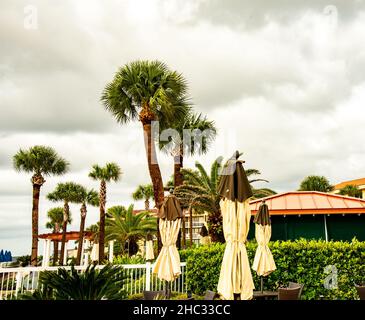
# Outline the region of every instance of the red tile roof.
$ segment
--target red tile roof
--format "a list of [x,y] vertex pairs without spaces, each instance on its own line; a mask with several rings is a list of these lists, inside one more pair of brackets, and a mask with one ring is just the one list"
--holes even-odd
[[[359,213],[365,213],[365,200],[361,199],[327,193],[311,191],[297,191],[293,192],[288,192],[264,198],[266,203],[267,204],[272,215],[299,214],[336,214]],[[250,201],[251,211],[254,215],[258,209],[260,204],[263,199],[256,200]]]

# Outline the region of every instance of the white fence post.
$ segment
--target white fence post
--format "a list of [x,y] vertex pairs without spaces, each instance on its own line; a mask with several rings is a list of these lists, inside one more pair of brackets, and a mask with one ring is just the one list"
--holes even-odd
[[146,287],[145,285],[146,291],[150,291],[151,285],[151,262],[147,261],[146,264]]
[[15,297],[17,297],[19,291],[20,291],[22,284],[22,279],[23,281],[22,277],[23,279],[22,271],[18,271],[20,272],[17,272],[16,277],[16,282]]

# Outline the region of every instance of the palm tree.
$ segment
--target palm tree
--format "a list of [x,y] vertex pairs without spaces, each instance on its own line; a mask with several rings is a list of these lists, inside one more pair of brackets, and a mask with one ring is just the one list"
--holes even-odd
[[116,182],[120,180],[122,173],[121,169],[118,164],[114,163],[107,163],[103,168],[98,165],[93,165],[91,172],[89,173],[89,177],[95,180],[100,181],[99,202],[100,209],[99,228],[99,263],[103,262],[105,255],[105,249],[104,245],[105,241],[105,229],[106,195],[107,190],[106,186],[107,182],[114,181]]
[[69,203],[78,203],[78,196],[83,187],[82,186],[72,182],[67,182],[65,183],[60,183],[56,186],[55,190],[47,195],[48,200],[55,202],[63,201],[64,203],[63,215],[62,236],[61,246],[60,261],[60,265],[63,265],[64,261],[64,257],[66,240],[67,225],[69,217]]
[[186,96],[187,90],[187,83],[183,76],[175,71],[171,71],[164,63],[157,61],[134,61],[120,68],[111,83],[107,84],[102,94],[101,100],[105,108],[113,114],[118,122],[123,124],[135,120],[139,120],[142,124],[143,128],[146,153],[149,171],[153,186],[155,205],[159,210],[164,200],[164,193],[163,182],[160,169],[158,164],[152,131],[152,121],[159,121],[161,127],[168,127],[168,124],[184,117],[188,109]]
[[86,228],[86,232],[87,231],[93,232],[92,233],[91,241],[96,244],[99,243],[99,222],[95,223],[97,224],[93,224]]
[[350,184],[345,186],[339,190],[339,194],[344,195],[350,196],[351,197],[362,198],[362,193],[360,189],[359,189],[357,185],[352,185]]
[[153,198],[153,188],[152,184],[149,184],[145,185],[139,185],[135,191],[132,195],[132,198],[137,201],[140,200],[144,200],[145,202],[145,210],[149,210],[150,208],[150,199]]
[[142,238],[143,238],[149,233],[155,233],[157,226],[157,218],[149,216],[149,212],[141,212],[137,214],[133,214],[133,205],[131,205],[126,209],[125,216],[114,212],[111,218],[107,219],[106,232],[108,240],[116,240],[121,242],[123,249],[123,244],[127,243],[128,256],[130,256],[138,252],[138,248],[137,241]]
[[99,196],[98,194],[94,189],[88,190],[86,188],[82,187],[79,191],[77,202],[81,203],[80,214],[81,219],[80,220],[80,226],[78,244],[78,249],[77,253],[76,264],[79,265],[81,261],[81,257],[83,244],[84,235],[85,223],[87,212],[87,205],[95,206],[99,206]]
[[42,186],[46,181],[44,177],[54,175],[61,175],[67,172],[69,167],[69,163],[66,160],[59,156],[53,148],[45,146],[34,146],[26,150],[21,149],[13,156],[13,166],[18,171],[22,171],[33,174],[31,181],[33,188],[32,222],[32,242],[31,261],[31,265],[37,266],[38,246],[38,231],[39,209],[39,204],[40,190]]
[[108,208],[106,214],[106,218],[111,218],[114,214],[122,216],[125,216],[127,211],[125,207],[120,205],[116,205],[118,206],[113,206]]
[[[220,202],[221,197],[218,192],[218,189],[220,177],[219,173],[221,168],[221,157],[214,161],[211,167],[209,175],[203,166],[198,162],[195,163],[196,170],[186,169],[182,169],[182,173],[184,177],[184,183],[175,189],[174,192],[184,206],[189,208],[190,216],[192,215],[192,210],[195,210],[199,212],[208,212],[208,223],[210,236],[214,242],[224,242],[224,238],[222,226],[222,220],[219,202]],[[248,177],[259,174],[261,173],[256,169],[248,169],[245,170]],[[249,184],[259,181],[267,181],[262,179],[250,179]],[[264,189],[254,189],[257,195]],[[189,221],[193,220],[191,216]],[[192,230],[190,230],[190,234],[192,234]],[[192,227],[190,222],[190,228]]]
[[327,178],[323,176],[308,176],[301,182],[300,186],[299,191],[312,191],[327,192],[331,192],[334,188],[329,182]]
[[255,169],[248,169],[246,170],[245,170],[247,178],[248,178],[253,194],[252,199],[257,199],[267,197],[276,194],[276,192],[268,188],[260,188],[258,189],[254,188],[252,184],[256,182],[266,182],[268,183],[269,181],[265,179],[258,179],[260,178],[254,179],[249,179],[252,176],[260,175],[261,173],[259,170]]
[[20,295],[20,300],[123,300],[127,298],[127,293],[125,289],[127,281],[127,275],[121,267],[111,265],[107,265],[101,269],[96,268],[96,265],[90,265],[84,272],[80,272],[72,265],[70,271],[63,268],[58,269],[57,272],[53,271],[44,271],[40,273],[39,280],[39,288],[32,293]]
[[[174,158],[174,176],[173,174],[174,187],[177,187],[183,184],[183,177],[180,170],[183,168],[183,160],[184,156],[192,156],[195,154],[201,155],[206,153],[216,136],[217,130],[213,121],[209,121],[207,117],[203,117],[202,114],[195,114],[189,111],[184,118],[175,122],[172,128],[176,130],[180,135],[176,137],[173,136],[169,141],[160,141],[160,148],[165,152],[172,155]],[[188,131],[191,136],[186,136]],[[167,128],[161,127],[161,131]]]
[[[61,207],[56,207],[49,210],[48,209],[47,215],[49,219],[49,220],[46,224],[46,228],[54,230],[53,231],[53,233],[59,233],[62,229],[64,209]],[[54,246],[53,265],[56,265],[58,260],[58,242],[59,241],[55,240],[53,242]],[[71,213],[69,212],[68,220],[67,223],[70,224],[72,220],[71,219]]]

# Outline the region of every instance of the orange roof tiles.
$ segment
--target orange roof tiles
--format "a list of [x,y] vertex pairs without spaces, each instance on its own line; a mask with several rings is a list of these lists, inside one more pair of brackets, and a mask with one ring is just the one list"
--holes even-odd
[[[311,191],[296,191],[294,192],[288,192],[264,198],[266,203],[267,204],[272,215],[299,214],[332,214],[365,213],[365,200],[361,199],[327,193]],[[251,211],[254,215],[256,213],[263,199],[259,199],[250,201]]]
[[359,178],[361,179],[356,179],[342,182],[334,186],[334,189],[337,190],[338,190],[346,186],[347,185],[357,185],[355,186],[365,185],[365,178]]

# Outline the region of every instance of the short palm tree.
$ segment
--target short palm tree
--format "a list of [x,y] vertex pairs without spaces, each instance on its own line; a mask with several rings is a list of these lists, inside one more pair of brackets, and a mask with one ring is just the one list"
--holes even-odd
[[87,205],[95,206],[99,206],[99,195],[95,190],[91,189],[92,190],[87,190],[86,188],[82,187],[83,188],[79,188],[79,193],[77,197],[77,203],[81,203],[80,214],[80,224],[78,244],[78,249],[77,253],[76,264],[79,265],[81,261],[81,257],[84,237],[85,222],[87,213]]
[[62,265],[68,261],[64,261],[64,257],[66,240],[67,225],[69,217],[69,203],[78,203],[78,196],[83,187],[81,185],[71,182],[67,182],[65,183],[60,183],[56,186],[55,190],[47,195],[48,200],[54,202],[58,202],[63,201],[64,203],[63,217],[62,234],[61,248],[60,259],[60,265]]
[[14,168],[18,171],[22,171],[33,174],[31,181],[33,188],[32,222],[32,242],[31,261],[31,265],[36,266],[37,264],[38,248],[38,231],[39,209],[39,204],[40,190],[45,181],[45,176],[57,175],[61,175],[67,172],[69,167],[69,163],[66,160],[59,156],[53,148],[45,146],[35,146],[25,150],[21,149],[14,155],[13,160]]
[[339,194],[344,195],[346,195],[352,197],[360,198],[362,197],[362,193],[360,189],[359,189],[357,185],[352,185],[350,184],[345,186],[339,190]]
[[312,191],[327,192],[331,192],[334,188],[326,177],[322,176],[308,176],[301,182],[300,186],[299,191]]
[[[54,207],[56,208],[51,208],[47,213],[49,220],[46,224],[46,228],[54,230],[53,231],[53,233],[59,233],[62,229],[63,221],[64,209],[61,207]],[[54,246],[53,263],[53,265],[56,265],[58,260],[58,241],[54,240],[53,242]],[[71,213],[70,211],[68,215],[68,219],[67,223],[70,224],[72,220],[71,217]]]
[[[191,215],[193,209],[199,212],[208,212],[208,223],[209,231],[212,241],[217,242],[224,242],[224,238],[222,226],[222,220],[220,206],[219,204],[221,197],[218,192],[218,189],[220,177],[219,173],[221,168],[221,157],[213,162],[210,171],[210,176],[202,165],[198,162],[195,163],[196,170],[186,169],[182,169],[182,173],[184,177],[184,183],[174,190],[175,195],[179,198],[183,205],[183,206],[188,207]],[[256,169],[247,169],[245,174],[249,177],[261,173]],[[262,179],[249,179],[249,184],[259,181],[267,181]],[[262,189],[253,189],[259,196],[259,190],[262,194]],[[192,234],[192,230],[190,230],[190,234]]]
[[[193,156],[194,154],[201,155],[206,153],[216,136],[217,130],[213,121],[209,121],[207,117],[203,117],[202,114],[196,114],[189,111],[183,119],[179,119],[173,123],[172,129],[175,129],[179,134],[179,136],[173,136],[167,141],[160,141],[160,148],[165,152],[172,155],[174,159],[174,176],[173,174],[174,188],[183,184],[183,177],[181,171],[183,167],[183,162],[184,156]],[[161,131],[167,128],[161,127]]]
[[157,218],[149,216],[149,212],[141,212],[137,214],[133,214],[133,205],[131,205],[127,208],[125,216],[114,213],[111,218],[107,219],[106,232],[108,240],[116,240],[122,243],[122,249],[127,242],[127,247],[128,255],[130,256],[138,252],[138,248],[137,241],[143,238],[148,234],[156,233],[157,223]]
[[115,181],[116,182],[120,180],[122,173],[121,169],[118,164],[114,163],[107,163],[103,168],[98,165],[93,165],[91,172],[89,173],[89,177],[95,180],[100,181],[99,202],[100,209],[99,228],[99,263],[103,263],[105,256],[104,249],[105,251],[105,222],[106,202],[107,182]]
[[40,273],[39,280],[40,288],[31,294],[25,294],[20,296],[20,300],[122,300],[127,298],[127,294],[125,290],[126,274],[120,266],[105,265],[102,269],[97,269],[95,265],[90,265],[84,272],[80,272],[71,265],[71,271],[61,268],[56,271],[44,271]]
[[150,199],[153,198],[153,188],[152,184],[149,184],[145,185],[139,185],[135,191],[132,195],[133,199],[137,201],[140,200],[144,200],[145,206],[145,210],[149,210],[150,208]]
[[183,119],[187,111],[187,85],[186,81],[182,75],[175,71],[171,71],[166,64],[159,61],[135,61],[121,67],[117,72],[112,82],[107,84],[102,94],[101,100],[105,108],[112,113],[118,122],[123,124],[132,121],[138,120],[142,123],[144,135],[146,153],[149,171],[154,191],[154,198],[156,207],[160,208],[164,200],[164,192],[162,176],[157,159],[152,128],[153,121],[159,121],[161,127],[167,127],[168,123],[172,123],[178,119]]
[[111,218],[114,215],[125,216],[127,211],[125,207],[120,205],[116,205],[118,206],[113,206],[108,208],[107,211],[106,216],[107,218]]

